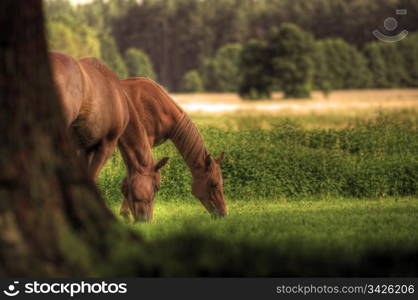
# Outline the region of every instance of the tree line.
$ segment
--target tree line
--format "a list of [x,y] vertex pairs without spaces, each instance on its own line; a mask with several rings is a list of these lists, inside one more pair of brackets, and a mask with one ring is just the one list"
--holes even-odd
[[367,43],[361,50],[340,38],[329,38],[321,40],[315,40],[311,34],[302,30],[294,24],[283,23],[267,42],[252,40],[244,45],[240,57],[239,75],[244,76],[240,80],[238,91],[242,97],[252,99],[269,98],[273,90],[280,90],[284,92],[285,97],[300,98],[310,97],[310,92],[314,89],[323,91],[326,96],[331,90],[343,89],[390,88],[402,87],[411,88],[418,87],[418,33],[411,34],[404,39],[396,43],[389,43],[380,41]]
[[[393,68],[382,65],[382,60],[395,65],[398,58],[385,59],[398,50],[398,45],[382,46],[372,34],[375,28],[392,35],[383,26],[386,17],[395,17],[399,29],[406,29],[410,32],[418,30],[418,23],[413,19],[418,13],[418,3],[414,0],[310,0],[151,0],[113,0],[109,1],[95,0],[88,4],[73,6],[66,0],[45,0],[48,19],[49,39],[51,47],[76,55],[92,55],[101,58],[121,76],[147,76],[156,79],[171,91],[239,91],[244,74],[241,69],[242,49],[271,43],[281,24],[290,22],[312,35],[318,57],[313,60],[316,69],[324,69],[326,64],[316,65],[318,61],[328,60],[329,56],[320,52],[338,48],[348,49],[345,58],[336,55],[331,58],[341,64],[352,55],[356,64],[366,65],[370,74]],[[373,79],[371,74],[365,82],[367,87],[411,86],[414,79],[408,79],[404,71],[398,70],[393,74],[388,74],[380,79]],[[328,82],[327,75],[313,75],[313,87],[325,90],[335,88],[357,88],[362,78],[355,79],[358,83]],[[349,72],[344,65],[337,65],[335,72]],[[407,15],[396,16],[396,9],[407,9]],[[409,57],[415,55],[409,48],[403,47]],[[374,55],[382,52],[380,58],[375,60]],[[404,73],[400,78],[396,72]]]

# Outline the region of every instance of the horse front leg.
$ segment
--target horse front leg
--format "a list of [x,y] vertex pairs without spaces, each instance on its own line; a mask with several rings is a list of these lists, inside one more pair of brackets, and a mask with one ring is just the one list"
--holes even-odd
[[122,204],[120,208],[120,214],[124,219],[126,222],[130,223],[131,221],[131,217],[129,205],[127,197],[128,197],[128,193],[129,189],[128,184],[128,177],[125,177],[122,182],[121,187],[121,191],[123,195],[123,200]]
[[131,220],[131,215],[127,198],[125,196],[122,203],[122,204],[120,208],[120,214],[127,223],[130,223],[132,219]]

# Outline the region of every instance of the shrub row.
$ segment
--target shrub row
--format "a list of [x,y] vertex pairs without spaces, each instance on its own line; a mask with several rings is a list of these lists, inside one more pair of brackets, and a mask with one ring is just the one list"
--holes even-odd
[[[418,133],[413,124],[393,122],[390,118],[383,117],[372,122],[359,124],[353,127],[337,130],[320,130],[306,131],[294,124],[288,122],[276,124],[272,130],[251,129],[242,131],[227,131],[212,127],[200,128],[207,145],[214,155],[222,151],[227,152],[222,167],[226,197],[232,199],[276,198],[289,197],[364,197],[405,196],[418,195]],[[162,188],[159,194],[159,199],[186,198],[190,197],[191,177],[184,162],[171,143],[167,143],[153,150],[157,158],[167,155],[171,157],[169,164],[162,171]],[[116,195],[104,195],[119,201],[119,183],[125,170],[119,156],[115,156],[101,176],[101,185],[107,186],[105,190]]]

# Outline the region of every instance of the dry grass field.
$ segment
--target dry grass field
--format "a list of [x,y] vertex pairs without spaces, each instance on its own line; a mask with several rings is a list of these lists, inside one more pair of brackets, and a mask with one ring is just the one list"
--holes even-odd
[[224,129],[232,129],[241,130],[250,127],[256,127],[262,129],[271,129],[271,123],[278,120],[288,119],[297,123],[305,129],[341,129],[354,124],[359,120],[374,119],[378,113],[396,113],[401,112],[404,116],[408,115],[410,119],[414,120],[418,118],[418,89],[393,89],[389,90],[356,90],[336,91],[326,97],[320,92],[314,92],[311,99],[283,99],[282,93],[274,93],[272,100],[248,101],[243,100],[236,94],[229,93],[218,94],[214,93],[192,94],[172,94],[172,96],[186,111],[192,115],[194,121],[203,126],[212,126]]
[[173,97],[186,111],[194,113],[210,113],[214,114],[235,113],[239,111],[254,113],[255,112],[281,114],[325,114],[336,113],[346,115],[355,115],[367,111],[381,109],[418,109],[418,89],[393,89],[391,90],[357,90],[335,91],[326,97],[320,92],[314,92],[311,99],[299,100],[301,99],[283,99],[282,93],[274,93],[272,100],[248,101],[243,100],[236,94],[230,94],[226,93],[220,94],[213,93],[195,94],[172,94]]

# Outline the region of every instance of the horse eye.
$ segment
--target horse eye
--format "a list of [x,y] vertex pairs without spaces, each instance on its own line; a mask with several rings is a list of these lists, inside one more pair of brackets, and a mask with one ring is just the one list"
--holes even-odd
[[212,183],[211,186],[211,188],[215,188],[218,187],[219,184],[217,183]]

